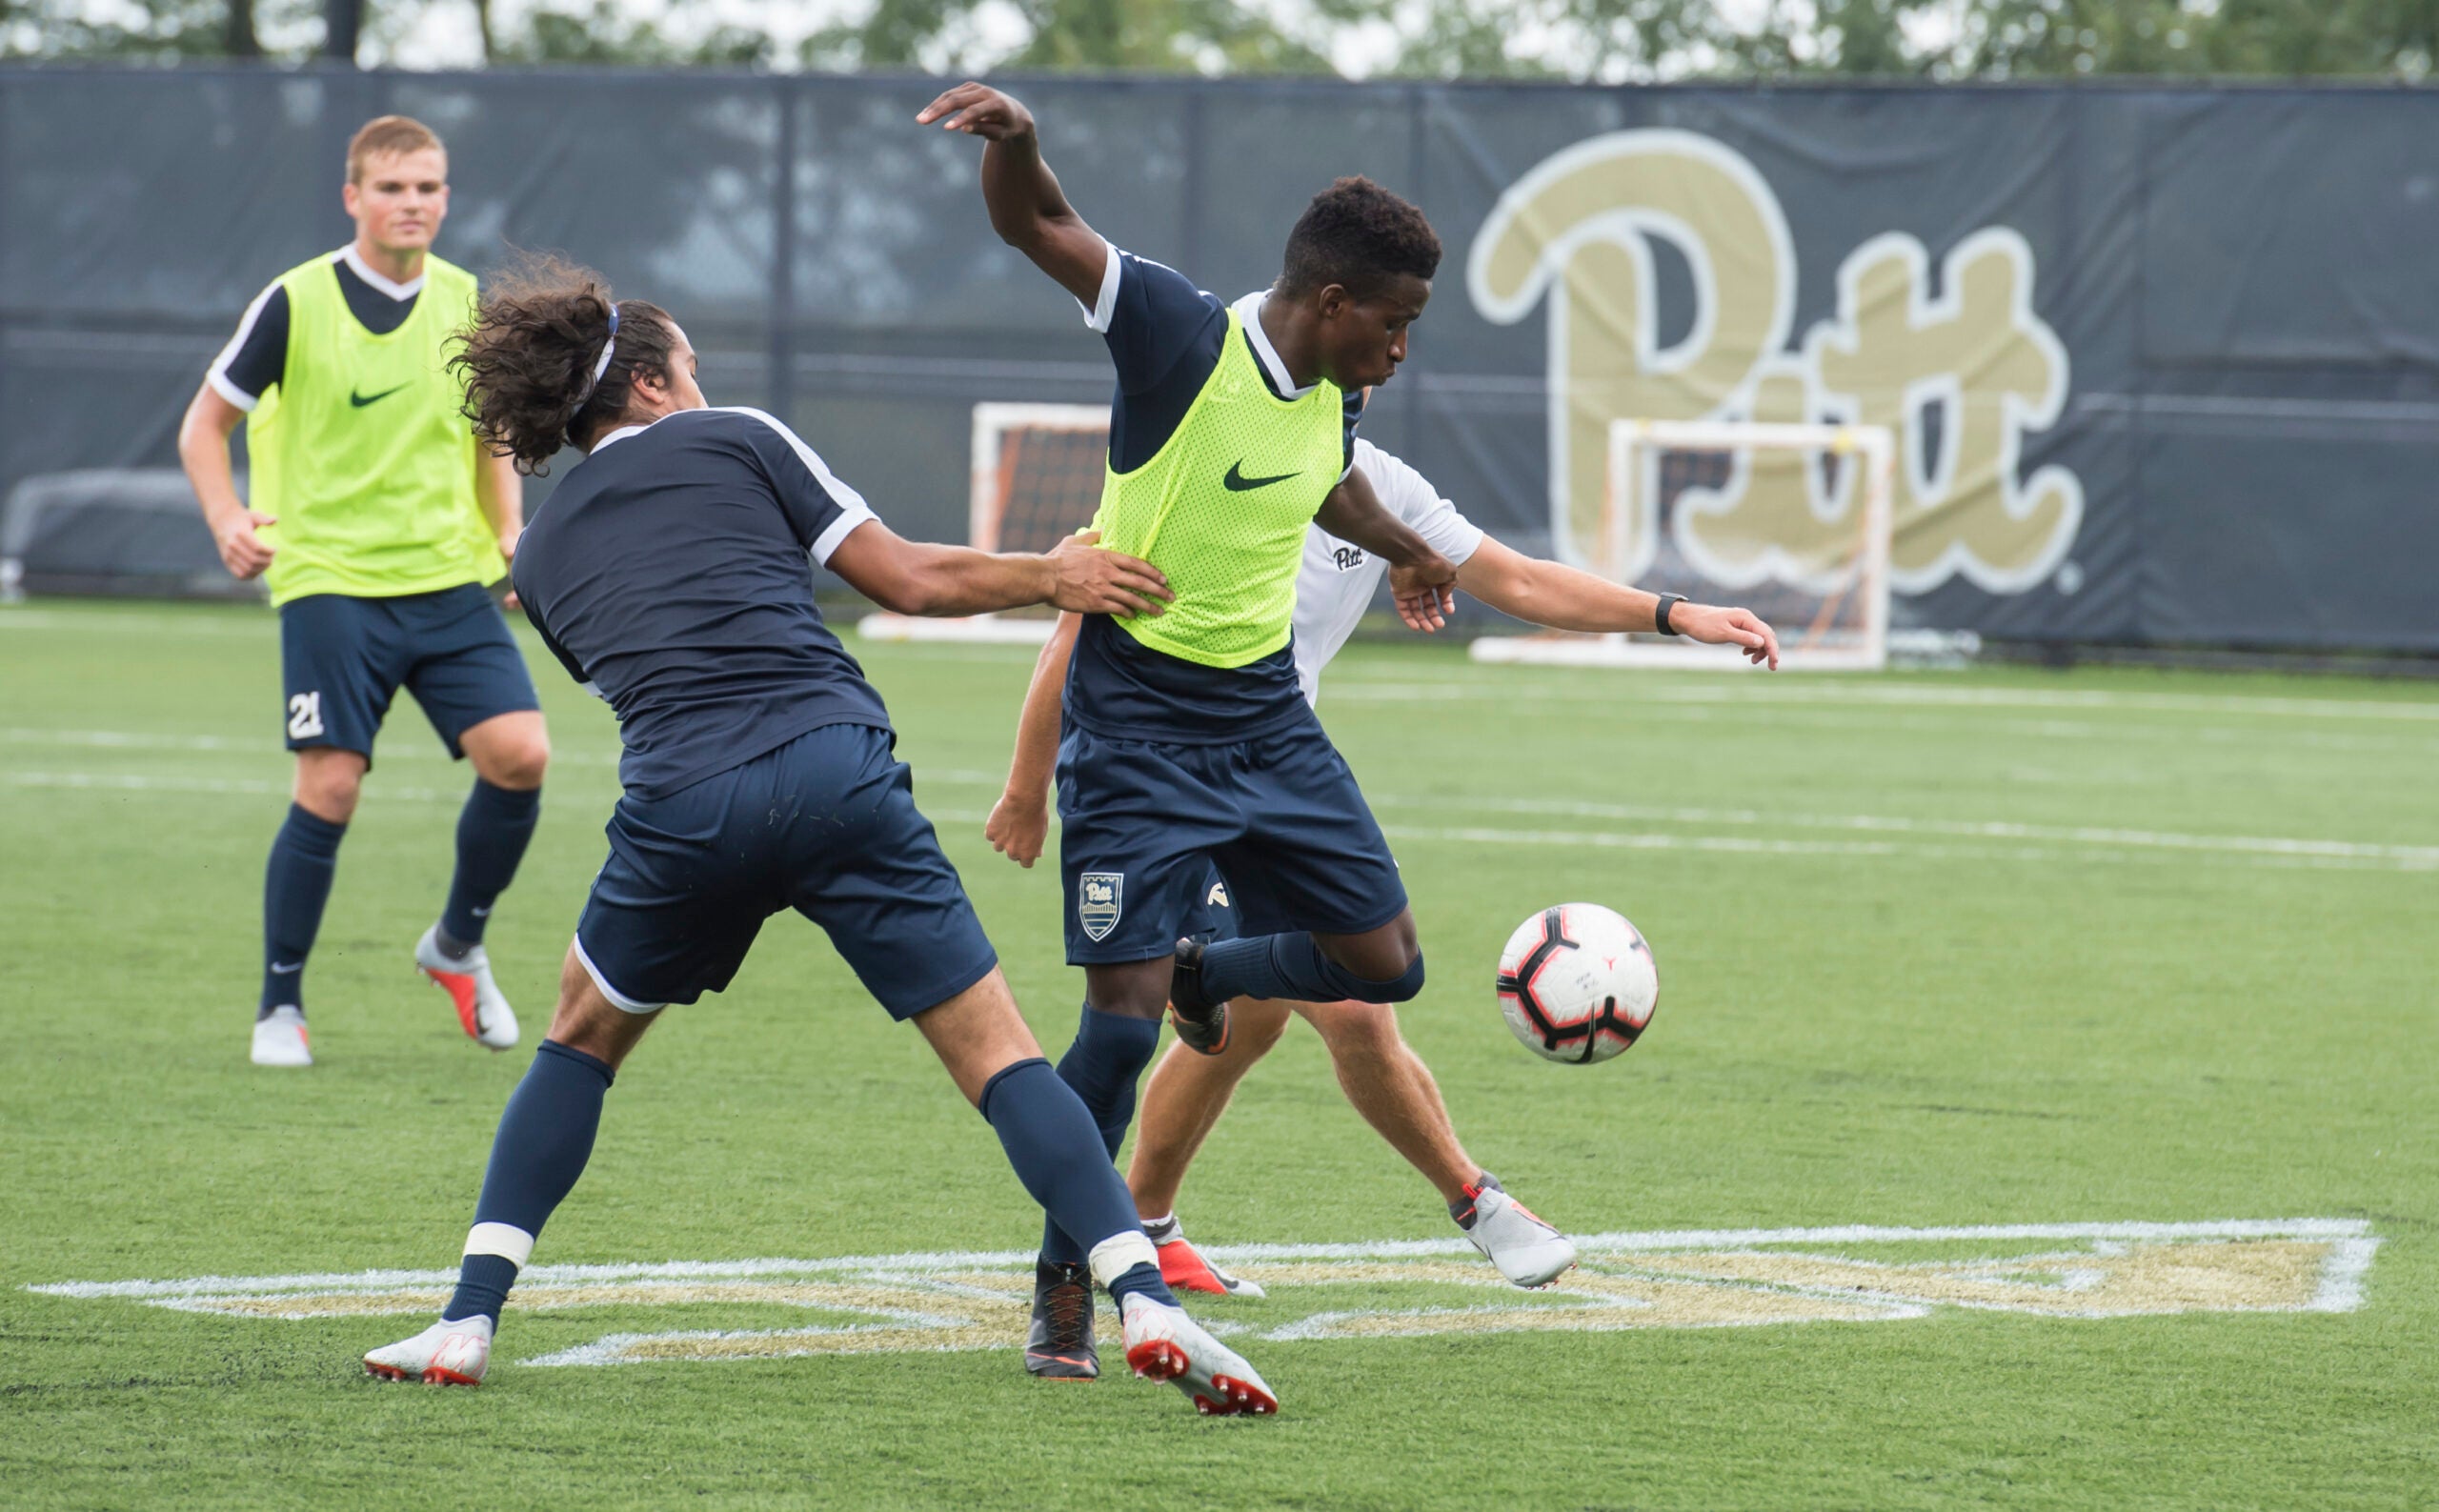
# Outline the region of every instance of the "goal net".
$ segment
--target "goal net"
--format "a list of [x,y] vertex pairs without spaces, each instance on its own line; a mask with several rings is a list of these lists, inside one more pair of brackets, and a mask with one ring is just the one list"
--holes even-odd
[[[1109,415],[1107,406],[988,402],[976,405],[972,419],[968,544],[984,551],[1043,552],[1089,523],[1100,500],[1106,467]],[[941,619],[876,613],[859,621],[858,634],[872,639],[1036,643],[1046,639],[1057,615],[1046,607],[1002,614]]]
[[[1784,669],[1820,671],[1878,670],[1886,664],[1893,435],[1886,427],[1620,419],[1610,425],[1602,508],[1584,565],[1618,582],[1703,602],[1743,605],[1769,622],[1780,635]],[[1477,661],[1618,667],[1713,667],[1742,664],[1737,649],[1647,635],[1482,636],[1470,647]]]

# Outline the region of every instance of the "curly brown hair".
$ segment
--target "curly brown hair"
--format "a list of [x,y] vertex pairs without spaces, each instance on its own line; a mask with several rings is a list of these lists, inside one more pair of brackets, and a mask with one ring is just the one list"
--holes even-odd
[[563,445],[577,444],[623,416],[638,374],[670,375],[675,323],[664,310],[641,300],[614,301],[617,320],[611,364],[595,384],[593,372],[612,335],[613,294],[603,275],[550,253],[524,256],[494,280],[450,360],[467,384],[464,409],[480,441],[496,454],[514,456],[517,472],[540,477]]

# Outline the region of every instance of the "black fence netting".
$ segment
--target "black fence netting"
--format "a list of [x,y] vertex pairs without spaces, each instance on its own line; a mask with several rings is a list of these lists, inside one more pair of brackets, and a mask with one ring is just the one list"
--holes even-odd
[[[1470,515],[1525,549],[1586,555],[1602,509],[1602,447],[1614,417],[1861,421],[1892,426],[1901,439],[1892,554],[1897,623],[2035,639],[2439,651],[2439,96],[2421,91],[2290,89],[1584,88],[1063,78],[1016,81],[1077,208],[1109,238],[1230,295],[1269,281],[1292,218],[1334,176],[1366,172],[1420,203],[1442,234],[1447,254],[1405,370],[1378,394],[1365,433],[1416,464]],[[976,143],[913,124],[938,80],[500,71],[482,74],[0,70],[0,493],[62,473],[174,466],[178,415],[251,298],[284,269],[345,242],[340,153],[355,126],[387,111],[423,118],[450,144],[454,199],[440,252],[479,272],[521,247],[561,250],[675,312],[702,353],[711,397],[781,413],[904,533],[947,537],[965,531],[969,414],[978,401],[1106,399],[1108,363],[1073,302],[991,235],[976,186]],[[1724,499],[1754,529],[1806,504],[1757,485]]]

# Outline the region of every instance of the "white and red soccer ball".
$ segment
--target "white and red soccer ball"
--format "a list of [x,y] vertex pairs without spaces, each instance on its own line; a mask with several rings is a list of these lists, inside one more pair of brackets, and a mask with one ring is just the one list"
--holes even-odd
[[1658,996],[1656,966],[1647,944],[1633,924],[1611,909],[1580,901],[1547,908],[1525,920],[1511,936],[1500,959],[1497,990],[1502,1013],[1515,1037],[1537,1055],[1562,1063],[1583,1064],[1608,1059],[1630,1046],[1651,1020]]

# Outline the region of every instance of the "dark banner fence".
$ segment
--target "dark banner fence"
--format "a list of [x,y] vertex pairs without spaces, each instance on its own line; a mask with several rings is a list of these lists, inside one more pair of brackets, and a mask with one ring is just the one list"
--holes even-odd
[[[2439,651],[2439,94],[2349,90],[1562,88],[1058,79],[1018,82],[1074,202],[1105,235],[1229,295],[1266,282],[1303,199],[1339,173],[1367,172],[1421,204],[1449,252],[1407,368],[1380,395],[1365,433],[1416,464],[1475,518],[1525,549],[1586,552],[1599,506],[1598,436],[1611,415],[1868,420],[1900,430],[1896,622],[2031,640]],[[562,249],[676,313],[701,351],[711,397],[781,413],[907,534],[962,534],[969,412],[977,400],[1105,400],[1107,363],[1069,300],[989,233],[976,186],[976,143],[913,126],[935,80],[559,72],[465,75],[0,71],[0,489],[59,471],[173,464],[177,416],[249,299],[278,272],[347,238],[337,195],[342,143],[371,114],[411,112],[450,141],[454,199],[441,252],[481,272],[517,247]],[[1729,507],[1803,530],[1804,505],[1756,487]]]

